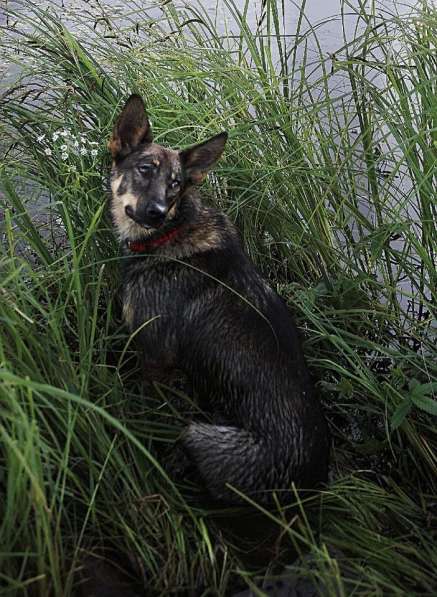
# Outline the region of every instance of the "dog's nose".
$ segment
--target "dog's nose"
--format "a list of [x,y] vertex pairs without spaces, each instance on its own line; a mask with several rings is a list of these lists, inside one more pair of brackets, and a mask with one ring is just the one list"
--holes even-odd
[[164,204],[157,203],[153,203],[146,206],[145,214],[146,218],[155,221],[160,221],[164,219],[167,213],[167,206]]
[[150,203],[146,205],[142,204],[135,209],[128,205],[125,208],[125,214],[141,226],[150,227],[155,227],[161,225],[165,219],[168,211],[168,207],[165,204],[156,202],[157,203]]

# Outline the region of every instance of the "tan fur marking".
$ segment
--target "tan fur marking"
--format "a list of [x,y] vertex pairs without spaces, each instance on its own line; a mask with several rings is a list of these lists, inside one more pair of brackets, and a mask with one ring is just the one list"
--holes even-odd
[[123,306],[122,310],[123,314],[123,318],[124,320],[130,328],[132,328],[134,319],[134,309],[132,304],[129,299],[125,297],[126,302]]
[[111,187],[113,194],[113,204],[117,202],[122,204],[123,208],[130,206],[135,210],[136,208],[138,199],[131,191],[121,194],[117,193],[123,179],[123,174],[112,180]]
[[194,171],[190,173],[190,175],[191,181],[195,184],[200,184],[205,178],[207,174],[207,172],[201,171]]
[[123,177],[123,175],[119,175],[118,177],[112,180],[111,185],[112,192],[115,194],[113,195],[117,194],[118,188],[120,187]]
[[108,144],[108,148],[110,151],[113,157],[115,157],[121,150],[121,146],[120,139],[118,138],[113,137],[109,140]]
[[175,215],[176,211],[176,202],[170,209],[168,212],[167,216],[169,219],[173,219]]
[[111,206],[111,211],[113,219],[120,241],[132,240],[130,241],[145,239],[153,232],[153,229],[145,229],[136,223],[126,215],[124,207],[122,203],[113,198]]
[[116,200],[121,202],[123,206],[124,207],[131,206],[134,210],[135,212],[137,205],[138,199],[132,192],[128,191],[126,193],[122,194],[117,194],[117,196]]
[[212,229],[210,230],[199,230],[194,232],[190,237],[190,242],[194,248],[198,251],[205,251],[213,249],[219,246],[221,241],[221,237],[219,231]]
[[140,240],[146,238],[150,235],[152,231],[144,229],[127,216],[124,209],[129,205],[135,210],[137,203],[137,198],[132,192],[128,191],[120,195],[118,192],[124,176],[120,175],[112,180],[111,185],[112,192],[111,211],[114,223],[121,241],[130,240]]

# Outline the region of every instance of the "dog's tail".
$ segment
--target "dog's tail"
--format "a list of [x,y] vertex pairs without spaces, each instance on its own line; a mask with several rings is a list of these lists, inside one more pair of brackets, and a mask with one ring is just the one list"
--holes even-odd
[[269,503],[272,499],[272,488],[283,489],[287,476],[288,462],[277,458],[266,441],[258,441],[249,431],[231,426],[192,422],[185,433],[182,442],[185,449],[196,466],[211,496],[218,500],[240,505],[246,501],[228,486],[229,485],[256,501],[262,503]]

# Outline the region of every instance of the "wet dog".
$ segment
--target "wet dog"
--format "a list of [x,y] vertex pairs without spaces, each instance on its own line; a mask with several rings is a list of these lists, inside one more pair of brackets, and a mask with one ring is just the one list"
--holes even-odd
[[151,380],[166,380],[173,370],[181,370],[189,377],[202,408],[211,414],[211,422],[191,421],[179,442],[185,454],[201,476],[209,493],[216,499],[230,503],[241,503],[240,492],[262,503],[270,503],[275,489],[280,500],[286,500],[293,483],[299,488],[310,489],[326,479],[328,462],[328,435],[326,423],[306,366],[296,325],[285,303],[265,281],[244,251],[238,232],[226,215],[202,204],[195,189],[221,156],[228,136],[223,132],[198,145],[182,150],[169,149],[155,143],[142,99],[134,94],[128,100],[115,125],[109,146],[113,159],[111,178],[111,208],[114,224],[125,255],[133,258],[124,260],[123,299],[124,318],[131,332],[137,331],[148,375]]

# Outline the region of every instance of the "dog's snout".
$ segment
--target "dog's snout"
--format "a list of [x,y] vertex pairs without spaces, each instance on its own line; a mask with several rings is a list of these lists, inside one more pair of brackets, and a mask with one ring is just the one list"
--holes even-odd
[[125,206],[125,214],[141,226],[150,227],[155,227],[161,225],[165,219],[168,211],[168,207],[165,203],[155,202],[149,202],[151,203],[139,205],[136,209],[129,205]]

